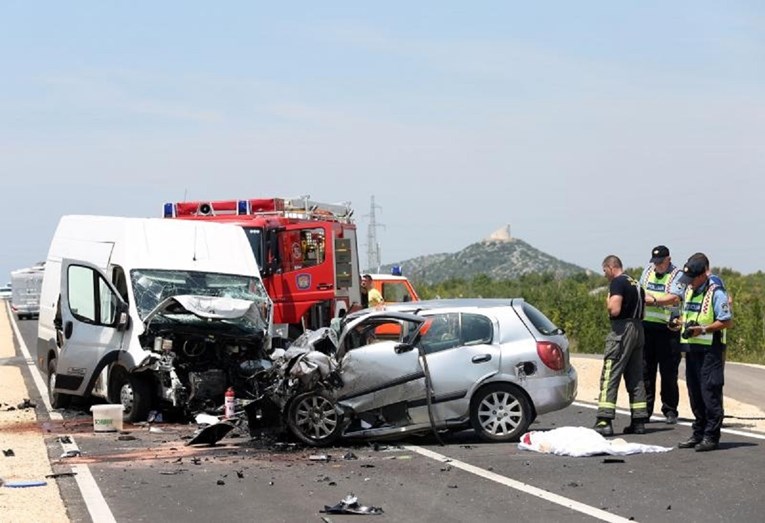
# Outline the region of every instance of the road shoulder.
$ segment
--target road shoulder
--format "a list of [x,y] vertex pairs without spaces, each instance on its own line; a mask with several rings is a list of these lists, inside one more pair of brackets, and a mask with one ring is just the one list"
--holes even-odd
[[34,408],[19,409],[15,407],[31,396],[26,386],[22,369],[27,366],[24,358],[18,355],[8,315],[7,303],[0,303],[0,394],[0,448],[5,451],[12,449],[14,456],[0,455],[0,476],[6,484],[21,481],[41,480],[47,482],[46,486],[21,488],[0,487],[0,513],[4,522],[27,522],[32,521],[69,522],[56,480],[44,477],[52,473],[42,426],[44,422],[37,416],[37,410],[45,408],[41,404]]

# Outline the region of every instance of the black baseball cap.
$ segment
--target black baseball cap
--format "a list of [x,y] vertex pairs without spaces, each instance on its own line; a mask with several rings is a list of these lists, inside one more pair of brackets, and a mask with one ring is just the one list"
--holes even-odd
[[663,261],[666,257],[670,256],[669,248],[663,245],[660,245],[653,248],[651,252],[651,256],[650,263],[659,263]]
[[695,278],[706,273],[706,266],[703,260],[697,258],[691,257],[683,267],[679,282],[684,284],[688,284]]

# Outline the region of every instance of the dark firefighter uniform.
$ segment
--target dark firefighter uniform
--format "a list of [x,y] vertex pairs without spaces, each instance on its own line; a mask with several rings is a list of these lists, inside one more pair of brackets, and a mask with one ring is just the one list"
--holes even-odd
[[642,323],[643,315],[643,290],[637,281],[623,273],[619,278],[612,281],[609,293],[613,293],[614,283],[620,283],[624,298],[624,306],[618,318],[610,318],[611,329],[606,338],[603,367],[601,373],[597,415],[599,420],[614,420],[619,385],[623,376],[629,397],[632,422],[642,423],[647,417],[645,391],[643,381],[643,355],[644,335]]
[[[701,281],[693,288],[690,284],[686,290],[682,310],[681,348],[686,353],[686,379],[691,407],[694,416],[693,433],[689,440],[680,444],[681,448],[693,447],[697,450],[713,450],[718,445],[723,418],[724,353],[726,346],[726,328],[720,329],[720,322],[730,323],[732,315],[726,292],[701,272],[701,268],[691,265],[690,260],[683,269],[686,281],[690,281],[696,278]],[[716,325],[714,332],[706,330],[714,324]]]

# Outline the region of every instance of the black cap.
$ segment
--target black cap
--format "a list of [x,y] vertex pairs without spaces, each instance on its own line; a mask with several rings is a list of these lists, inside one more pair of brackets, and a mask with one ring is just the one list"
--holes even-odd
[[363,275],[362,274],[362,279],[367,279],[372,280],[372,278],[371,274],[367,273]]
[[706,273],[706,266],[703,260],[691,257],[686,263],[682,271],[679,282],[684,284],[688,284],[695,278]]
[[663,261],[666,257],[670,256],[670,252],[668,248],[663,245],[659,245],[652,249],[650,262],[655,264]]

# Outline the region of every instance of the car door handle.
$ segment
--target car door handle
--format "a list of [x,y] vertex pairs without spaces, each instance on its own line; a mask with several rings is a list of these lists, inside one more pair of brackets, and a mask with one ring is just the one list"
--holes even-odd
[[64,336],[67,340],[71,337],[73,329],[73,322],[69,321],[66,321],[64,327]]
[[486,362],[491,360],[492,356],[489,354],[481,354],[483,355],[479,355],[473,356],[472,361],[474,363],[481,363]]

